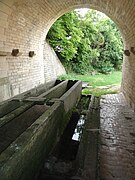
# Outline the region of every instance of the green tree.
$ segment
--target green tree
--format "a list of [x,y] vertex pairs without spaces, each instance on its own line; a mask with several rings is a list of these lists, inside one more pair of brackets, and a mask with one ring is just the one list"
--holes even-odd
[[83,36],[80,25],[80,21],[76,12],[74,10],[73,12],[65,14],[55,22],[49,31],[47,35],[47,39],[48,39],[50,44],[54,49],[60,58],[60,60],[66,63],[66,62],[71,60],[76,56],[77,52],[78,45],[80,42]]
[[99,24],[98,22],[98,28],[100,32],[103,36],[104,38],[104,43],[103,43],[99,46],[99,50],[100,56],[98,59],[98,61],[95,65],[94,68],[98,69],[99,71],[103,72],[112,71],[110,70],[115,69],[119,70],[121,69],[122,59],[122,50],[123,48],[122,39],[119,31],[113,22],[108,18],[105,18],[101,20]]
[[58,56],[68,71],[72,71],[76,73],[80,73],[82,74],[89,73],[94,70],[101,72],[108,72],[114,69],[120,69],[122,62],[122,40],[119,32],[117,28],[113,22],[108,18],[102,15],[98,12],[93,10],[89,10],[87,14],[83,17],[75,11],[66,14],[57,20],[51,28],[48,33],[47,38],[49,40],[50,44],[55,50]]

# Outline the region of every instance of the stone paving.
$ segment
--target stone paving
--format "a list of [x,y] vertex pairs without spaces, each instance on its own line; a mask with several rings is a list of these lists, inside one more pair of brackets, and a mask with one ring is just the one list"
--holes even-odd
[[126,102],[122,94],[116,94],[114,95],[108,95],[102,96],[100,105],[101,107],[100,118],[101,116],[101,130],[100,135],[101,139],[100,152],[100,180],[135,180],[135,112],[127,106]]

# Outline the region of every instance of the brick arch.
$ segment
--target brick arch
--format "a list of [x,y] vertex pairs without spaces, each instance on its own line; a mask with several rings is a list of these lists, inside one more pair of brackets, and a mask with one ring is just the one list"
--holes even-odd
[[124,29],[124,32],[123,29],[124,25],[121,26],[119,23],[119,22],[115,17],[115,16],[110,13],[104,9],[103,9],[99,7],[90,5],[91,4],[87,4],[83,5],[85,4],[79,4],[81,5],[76,5],[72,6],[60,11],[57,15],[56,13],[56,16],[51,19],[50,22],[47,27],[45,31],[46,31],[45,34],[47,34],[47,32],[48,32],[50,28],[57,19],[63,15],[75,9],[86,8],[87,8],[99,11],[105,14],[111,19],[113,20],[119,29],[123,38],[123,41],[126,42],[127,33]]
[[[43,46],[46,34],[51,26],[56,20],[59,17],[65,13],[73,9],[85,7],[95,9],[101,11],[107,15],[116,23],[120,30],[123,38],[125,50],[135,46],[135,4],[134,0],[109,0],[111,1],[105,0],[51,0],[1,0],[0,3],[0,51],[9,52],[14,48],[18,48],[24,54],[17,58],[9,56],[4,57],[0,57],[2,63],[1,67],[3,74],[2,78],[6,76],[8,77],[7,80],[12,88],[17,89],[18,87],[17,93],[19,93],[40,84],[44,82],[43,69]],[[131,53],[130,56],[124,56],[123,70],[122,89],[129,104],[134,108],[135,100],[135,82],[135,74],[134,70],[135,62],[134,63],[135,58],[133,53]],[[31,60],[28,56],[28,52],[33,49],[36,53],[36,56]],[[23,67],[25,67],[24,72],[21,72]],[[28,80],[33,79],[33,83]],[[17,75],[18,70],[21,74]],[[25,85],[28,83],[29,87]],[[11,89],[11,87],[6,88]]]
[[[94,9],[100,11],[104,13],[114,21],[120,30],[124,41],[125,43],[129,43],[129,42],[133,43],[135,39],[133,37],[133,29],[129,28],[132,26],[133,28],[133,22],[134,22],[133,18],[133,14],[135,13],[134,5],[133,1],[130,1],[130,2],[126,0],[122,1],[123,0],[116,1],[118,0],[110,1],[112,2],[105,0],[99,0],[101,1],[95,0],[91,1],[87,0],[81,0],[77,1],[73,0],[69,0],[68,3],[66,0],[62,1],[58,0],[60,1],[57,1],[57,7],[61,7],[56,10],[55,14],[50,17],[49,22],[47,25],[47,29],[49,29],[51,25],[55,22],[57,18],[70,11],[77,8],[87,8]],[[64,8],[62,7],[64,6]],[[50,5],[51,7],[51,4]],[[62,5],[63,3],[63,6]]]

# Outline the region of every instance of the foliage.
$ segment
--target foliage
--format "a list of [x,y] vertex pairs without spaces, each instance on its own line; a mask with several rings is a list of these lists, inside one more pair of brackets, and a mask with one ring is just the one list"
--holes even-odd
[[104,42],[99,49],[100,54],[100,58],[99,58],[97,63],[95,64],[94,68],[97,68],[99,72],[109,72],[113,70],[113,68],[114,68],[118,70],[122,69],[121,68],[122,60],[122,40],[119,32],[115,25],[110,19],[106,18],[104,20],[103,18],[99,25],[100,29],[100,31],[104,37]]
[[80,43],[81,39],[83,36],[83,34],[80,27],[80,20],[78,19],[78,15],[77,15],[74,10],[73,12],[65,14],[55,22],[49,31],[47,35],[47,39],[48,39],[50,44],[54,49],[58,55],[60,59],[64,61],[64,63],[66,63],[74,58],[77,53],[78,44]]
[[66,68],[67,72],[73,72],[81,74],[89,73],[96,70],[96,71],[104,73],[112,71],[114,69],[120,70],[122,62],[122,40],[119,32],[117,28],[113,22],[108,18],[102,15],[98,12],[93,10],[89,10],[87,14],[83,17],[75,11],[66,14],[58,19],[51,28],[48,33],[47,38],[52,46],[55,50],[59,58]]

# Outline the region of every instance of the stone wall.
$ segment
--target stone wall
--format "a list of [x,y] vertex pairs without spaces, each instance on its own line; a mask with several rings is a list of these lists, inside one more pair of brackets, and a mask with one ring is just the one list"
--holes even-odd
[[[40,28],[38,26],[38,16],[36,19],[33,14],[31,14],[32,9],[31,7],[27,13],[26,4],[24,4],[20,1],[19,3],[12,1],[14,0],[7,1],[9,0],[0,1],[0,101],[6,100],[11,97],[26,91],[39,85],[45,83],[49,81],[54,81],[58,75],[65,72],[63,68],[58,59],[50,47],[46,45],[47,49],[44,51],[45,61],[43,55],[44,45],[44,40],[40,37],[38,33],[34,34],[33,29],[40,31]],[[13,49],[19,49],[20,55],[16,57],[12,57],[11,53]],[[35,57],[29,57],[29,51],[35,51]],[[50,70],[54,67],[55,65],[55,70]],[[34,19],[36,20],[32,19],[32,15]]]
[[62,74],[65,74],[66,72],[63,66],[57,56],[55,52],[51,47],[48,42],[45,42],[44,47],[44,72],[45,82],[47,83],[53,80],[56,80],[57,77]]
[[[44,0],[0,0],[0,51],[4,52],[7,56],[0,57],[0,98],[4,99],[25,91],[38,85],[44,83],[44,66],[43,55],[44,43],[46,35],[48,31],[51,26],[59,17],[67,12],[76,8],[80,8],[85,7],[94,9],[99,10],[107,15],[116,23],[120,30],[123,37],[124,49],[130,50],[132,46],[135,47],[135,38],[134,34],[135,30],[135,0],[109,0],[111,1],[105,0],[65,0],[50,0],[52,1]],[[122,86],[122,90],[129,104],[134,108],[135,104],[135,73],[134,69],[135,65],[135,56],[132,52],[129,57],[124,55],[123,73]],[[12,49],[18,48],[22,54],[22,55],[18,57],[13,57],[7,52],[11,53]],[[29,51],[35,51],[36,55],[32,58],[28,57]],[[46,81],[48,81],[51,76],[47,74]]]
[[64,74],[66,73],[64,68],[61,63],[54,51],[46,41],[45,44],[44,49],[43,60],[41,57],[40,62],[36,57],[32,58],[24,57],[25,58],[17,57],[11,57],[11,55],[8,57],[0,56],[0,102],[16,95],[21,93],[38,86],[39,85],[45,83],[47,84],[56,80],[59,75]]

